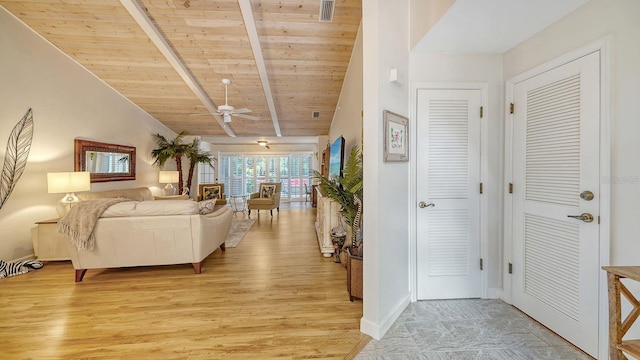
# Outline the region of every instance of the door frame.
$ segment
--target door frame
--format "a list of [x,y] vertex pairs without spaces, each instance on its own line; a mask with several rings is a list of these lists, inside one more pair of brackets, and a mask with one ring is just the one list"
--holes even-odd
[[[417,155],[418,121],[417,117],[418,95],[418,90],[481,90],[481,103],[483,107],[483,117],[481,121],[480,136],[480,148],[481,154],[480,167],[480,181],[484,182],[487,177],[485,172],[488,167],[486,155],[488,152],[487,131],[489,115],[488,102],[488,83],[480,82],[417,82],[411,84],[410,107],[410,121],[409,125],[410,141],[409,145],[410,153],[410,182],[409,197],[410,201],[409,212],[409,253],[410,265],[409,270],[410,302],[417,302],[417,288],[418,284],[417,267],[417,177]],[[485,196],[480,196],[479,212],[480,228],[479,238],[480,244],[480,256],[484,259],[488,258],[487,249],[488,229],[487,215],[488,209]],[[481,298],[488,298],[488,288],[487,271],[481,271]]]
[[[611,131],[612,112],[611,103],[611,37],[609,36],[551,60],[506,80],[504,110],[505,118],[504,147],[504,185],[503,251],[504,256],[502,269],[503,287],[502,299],[512,305],[512,275],[508,273],[508,264],[513,261],[513,247],[512,228],[513,214],[512,197],[508,190],[508,184],[512,182],[513,168],[512,164],[513,138],[513,116],[510,112],[510,105],[513,100],[513,93],[515,84],[538,75],[592,53],[600,51],[600,147],[599,151],[600,169],[599,178],[601,179],[599,192],[600,200],[599,255],[599,267],[610,265],[610,236],[611,182],[606,180],[611,178],[611,148],[612,144]],[[608,359],[608,300],[606,272],[600,271],[598,286],[598,358]]]

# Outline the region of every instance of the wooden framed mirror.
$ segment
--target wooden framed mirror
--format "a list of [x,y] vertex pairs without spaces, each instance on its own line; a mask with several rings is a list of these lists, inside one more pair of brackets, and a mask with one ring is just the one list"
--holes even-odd
[[136,148],[129,146],[75,139],[74,143],[75,147],[75,171],[90,171],[91,182],[121,181],[124,180],[135,180],[136,160]]

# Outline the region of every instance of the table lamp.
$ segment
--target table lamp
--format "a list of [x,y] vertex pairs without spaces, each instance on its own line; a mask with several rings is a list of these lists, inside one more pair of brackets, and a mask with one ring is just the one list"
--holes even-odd
[[179,171],[159,171],[159,183],[166,183],[166,185],[163,189],[163,195],[168,196],[175,195],[176,190],[172,184],[178,182],[179,175]]
[[73,205],[79,201],[74,192],[87,191],[91,189],[90,178],[90,172],[55,172],[55,173],[47,173],[48,193],[66,193],[66,195],[59,201],[56,209],[60,217],[63,217],[68,212],[72,205]]

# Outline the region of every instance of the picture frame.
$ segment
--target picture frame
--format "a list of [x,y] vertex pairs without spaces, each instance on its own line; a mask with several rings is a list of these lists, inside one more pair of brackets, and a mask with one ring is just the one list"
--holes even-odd
[[212,185],[214,186],[204,186],[202,190],[202,200],[215,199],[221,199],[222,194],[221,191],[221,186],[217,185]]
[[384,148],[384,162],[405,162],[409,161],[409,139],[408,118],[384,109],[383,113],[384,139],[383,137]]

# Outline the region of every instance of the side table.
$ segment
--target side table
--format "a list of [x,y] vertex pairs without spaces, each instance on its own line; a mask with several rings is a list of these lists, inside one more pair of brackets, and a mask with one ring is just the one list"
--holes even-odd
[[[636,320],[640,315],[640,302],[628,289],[620,280],[626,278],[640,282],[640,266],[603,266],[603,270],[607,271],[609,307],[609,356],[610,360],[626,360],[627,358],[622,352],[632,355],[635,359],[640,359],[640,340],[621,340]],[[621,310],[621,293],[630,302],[633,308],[623,322],[622,317]]]
[[35,255],[38,260],[45,261],[55,261],[70,260],[70,256],[67,247],[67,239],[62,235],[57,232],[56,228],[58,219],[49,219],[51,220],[40,221],[35,223],[37,227],[35,231],[32,234],[32,241]]
[[247,211],[247,201],[248,195],[230,195],[229,198],[229,202],[233,210],[233,215],[237,212],[246,213]]

